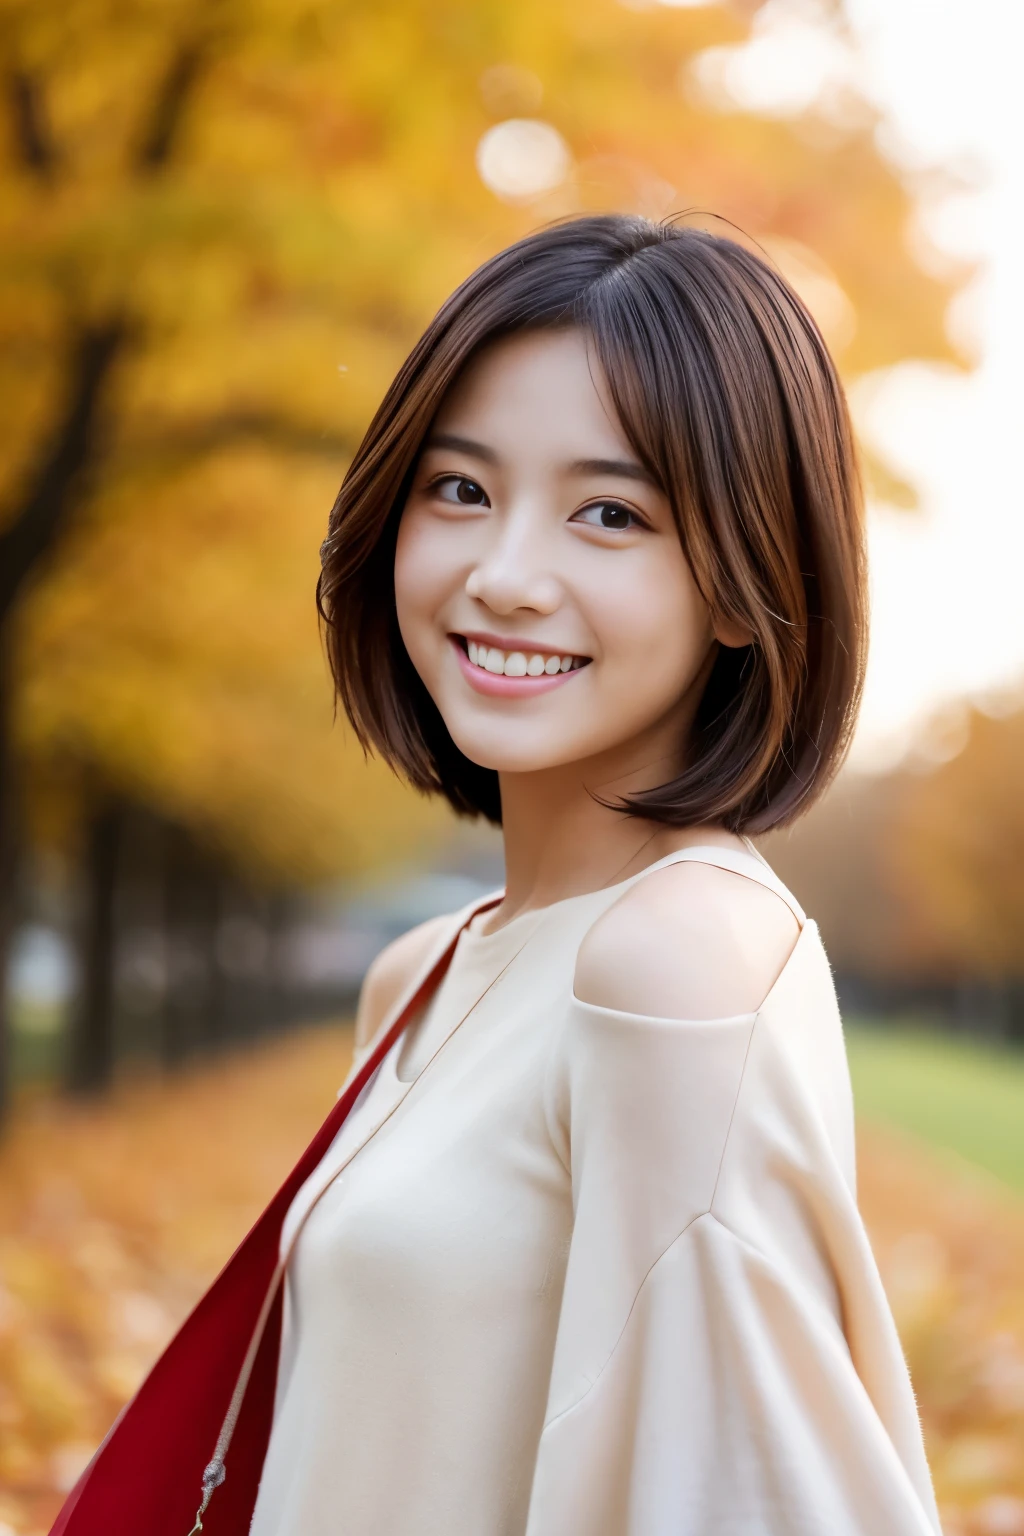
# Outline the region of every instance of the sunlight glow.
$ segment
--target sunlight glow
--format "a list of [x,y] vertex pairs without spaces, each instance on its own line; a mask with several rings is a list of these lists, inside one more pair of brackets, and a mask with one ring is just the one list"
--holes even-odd
[[572,164],[569,148],[557,130],[549,124],[535,119],[509,119],[492,127],[482,137],[477,148],[476,163],[481,180],[495,195],[510,201],[526,201],[553,190],[566,180]]

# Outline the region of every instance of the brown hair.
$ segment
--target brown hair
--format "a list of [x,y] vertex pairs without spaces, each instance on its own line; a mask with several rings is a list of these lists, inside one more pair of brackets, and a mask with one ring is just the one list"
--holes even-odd
[[502,251],[474,272],[441,307],[390,387],[351,463],[331,514],[317,595],[338,695],[360,740],[423,791],[444,794],[456,811],[501,820],[497,773],[474,764],[457,749],[405,650],[397,625],[393,572],[398,523],[419,452],[442,399],[467,363],[488,343],[519,330],[577,327],[591,338],[626,437],[669,500],[697,585],[712,611],[753,635],[746,648],[719,648],[695,721],[682,773],[672,781],[621,802],[628,812],[675,826],[717,822],[737,831],[760,832],[790,819],[827,785],[848,746],[861,690],[866,642],[865,563],[859,483],[846,401],[827,347],[805,307],[770,264],[744,245],[700,229],[624,216],[599,216],[554,225]]

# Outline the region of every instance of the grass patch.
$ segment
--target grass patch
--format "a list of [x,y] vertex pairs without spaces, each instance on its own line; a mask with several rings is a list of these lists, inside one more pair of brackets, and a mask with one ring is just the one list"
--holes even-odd
[[951,1037],[925,1028],[854,1025],[847,1030],[848,1052],[858,1114],[864,1118],[891,1123],[982,1168],[1019,1192],[1024,1192],[1024,1054],[960,1037]]

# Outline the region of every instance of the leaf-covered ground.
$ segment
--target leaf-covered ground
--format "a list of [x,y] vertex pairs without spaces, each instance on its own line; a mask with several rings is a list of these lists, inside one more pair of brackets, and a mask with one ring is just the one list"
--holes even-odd
[[[74,1110],[45,1098],[23,1104],[0,1150],[0,1535],[46,1532],[62,1497],[126,1397],[327,1111],[347,1063],[348,1037],[335,1029],[307,1031],[165,1083],[134,1083],[100,1105]],[[983,1178],[932,1157],[920,1144],[867,1124],[861,1128],[861,1199],[911,1363],[949,1536],[1024,1536],[1024,1201]]]

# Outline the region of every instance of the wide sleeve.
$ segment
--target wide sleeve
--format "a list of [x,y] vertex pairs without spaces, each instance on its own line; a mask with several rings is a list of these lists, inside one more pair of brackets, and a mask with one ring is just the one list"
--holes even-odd
[[825,956],[810,924],[781,980],[759,1014],[701,1023],[627,1015],[573,1001],[552,1074],[550,1116],[571,1171],[574,1222],[546,1416],[535,1469],[527,1536],[934,1536],[939,1526],[908,1372],[854,1197],[852,1102],[839,1018]]

